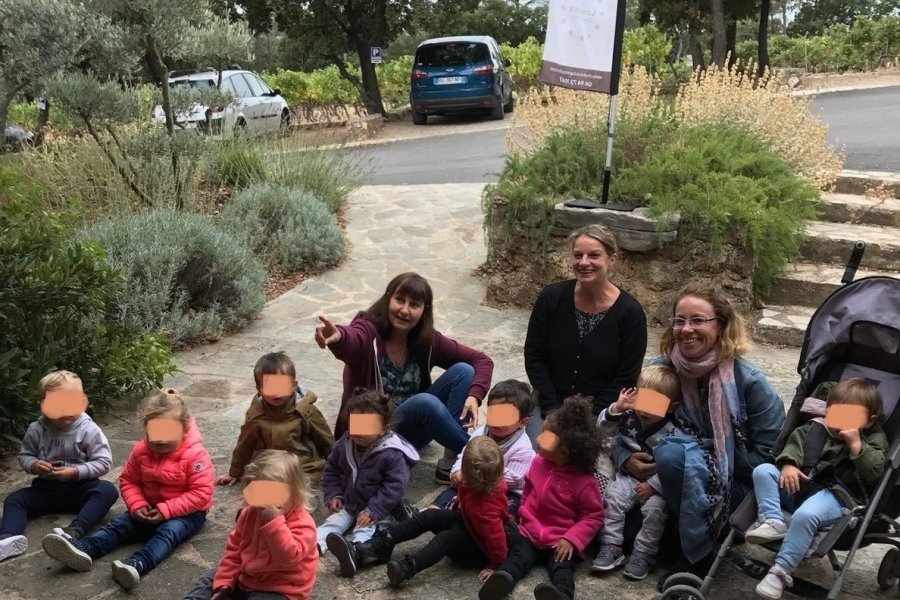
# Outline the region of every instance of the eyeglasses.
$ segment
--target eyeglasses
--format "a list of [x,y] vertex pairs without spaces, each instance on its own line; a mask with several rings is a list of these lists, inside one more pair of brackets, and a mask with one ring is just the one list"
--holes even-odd
[[692,317],[688,319],[680,317],[670,318],[669,321],[673,329],[682,329],[688,324],[690,324],[692,328],[698,328],[703,327],[706,323],[717,320],[716,316],[711,318],[697,317]]

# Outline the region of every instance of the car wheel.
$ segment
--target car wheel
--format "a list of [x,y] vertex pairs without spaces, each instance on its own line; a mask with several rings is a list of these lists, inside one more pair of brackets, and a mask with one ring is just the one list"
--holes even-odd
[[511,113],[514,111],[515,103],[515,99],[512,91],[510,91],[509,99],[507,103],[503,107],[504,113]]
[[279,135],[285,136],[289,134],[290,130],[290,114],[288,110],[284,109],[281,114],[279,129]]
[[501,100],[496,106],[492,108],[490,112],[490,116],[491,120],[504,120],[504,107]]
[[427,122],[427,115],[423,113],[412,111],[412,122],[416,125],[425,125]]

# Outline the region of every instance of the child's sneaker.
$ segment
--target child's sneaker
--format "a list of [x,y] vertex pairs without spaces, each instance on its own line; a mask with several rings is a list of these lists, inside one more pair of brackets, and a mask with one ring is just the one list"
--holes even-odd
[[28,548],[28,539],[23,535],[6,535],[8,536],[0,540],[0,561],[24,554]]
[[611,571],[621,565],[625,560],[621,547],[612,545],[603,545],[591,565],[591,572],[600,573]]
[[514,588],[515,582],[511,574],[501,570],[495,570],[482,586],[479,591],[479,600],[500,600],[508,595]]
[[535,600],[571,600],[570,596],[566,594],[551,584],[546,582],[542,582],[535,587],[533,591]]
[[776,564],[771,567],[768,573],[760,583],[756,587],[756,593],[761,596],[766,598],[777,599],[781,598],[785,587],[791,587],[793,583],[792,577],[780,566]]
[[634,580],[642,580],[646,578],[652,565],[651,558],[639,551],[632,551],[628,561],[624,569],[623,574],[626,578]]
[[744,533],[746,543],[757,544],[764,544],[779,541],[785,538],[788,527],[784,521],[778,519],[766,518],[762,523]]
[[138,584],[142,568],[141,561],[134,559],[128,558],[124,560],[115,560],[112,564],[112,576],[121,587],[126,590],[131,590]]
[[66,536],[52,533],[45,536],[42,541],[42,546],[47,555],[56,560],[77,571],[84,572],[91,570],[92,565],[92,559],[83,549],[79,541],[70,541]]
[[329,533],[326,537],[325,541],[328,549],[336,558],[339,562],[341,575],[345,577],[353,577],[357,572],[359,560],[359,556],[354,543],[348,541],[342,536],[336,533]]
[[451,474],[451,470],[454,464],[455,459],[442,458],[437,461],[435,472],[435,482],[444,485],[450,485]]
[[53,528],[53,533],[60,535],[65,537],[71,541],[75,541],[84,537],[84,532],[79,529],[79,528],[71,526],[61,528],[57,527]]

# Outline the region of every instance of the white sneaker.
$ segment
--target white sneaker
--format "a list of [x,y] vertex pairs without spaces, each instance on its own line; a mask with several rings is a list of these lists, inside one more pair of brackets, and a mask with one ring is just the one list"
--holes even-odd
[[793,583],[792,578],[783,568],[776,564],[770,568],[769,572],[764,578],[756,587],[756,593],[760,596],[773,599],[781,599],[785,587],[791,587]]
[[66,536],[51,533],[46,535],[42,541],[42,546],[47,555],[52,558],[79,572],[85,572],[90,571],[92,564],[92,559],[87,553],[76,547],[77,541],[73,542]]
[[22,535],[12,535],[8,537],[0,540],[0,561],[24,554],[28,548],[28,541],[26,537]]
[[744,536],[747,543],[756,544],[766,544],[772,542],[779,541],[785,538],[788,527],[784,521],[777,519],[767,518],[759,525],[745,532]]
[[131,590],[137,585],[140,579],[140,575],[136,567],[127,561],[116,560],[111,564],[112,576],[119,585],[126,590]]

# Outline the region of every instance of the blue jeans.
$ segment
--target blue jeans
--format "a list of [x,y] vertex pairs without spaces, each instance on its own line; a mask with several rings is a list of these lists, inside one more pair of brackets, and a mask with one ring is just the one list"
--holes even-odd
[[28,519],[49,514],[66,513],[78,513],[69,525],[87,533],[102,520],[119,496],[116,486],[108,481],[97,479],[65,482],[36,478],[32,482],[31,487],[19,489],[8,496],[4,503],[3,515],[0,524],[0,533],[19,535],[24,533]]
[[124,544],[140,541],[145,541],[144,545],[127,558],[140,562],[139,574],[144,575],[159,565],[182,542],[196,534],[204,525],[206,518],[206,512],[198,511],[185,516],[170,519],[157,524],[150,524],[135,520],[127,513],[120,514],[95,533],[75,542],[75,546],[81,549],[93,558],[102,557]]
[[338,535],[345,536],[352,542],[365,542],[372,538],[375,532],[375,524],[365,527],[359,528],[355,527],[357,514],[349,512],[346,508],[342,509],[329,515],[323,523],[317,527],[317,541],[320,551],[320,555],[324,555],[327,551],[325,540],[330,533],[337,533]]
[[789,523],[787,532],[774,561],[789,573],[793,572],[805,556],[818,529],[832,524],[842,516],[842,506],[835,495],[830,491],[825,489],[820,490],[804,500],[797,508],[795,494],[779,488],[780,469],[773,464],[763,464],[756,467],[753,472],[754,489],[760,515],[767,518],[783,520],[782,508],[794,511]]
[[445,447],[457,453],[461,452],[469,438],[467,432],[459,418],[462,412],[474,374],[474,367],[465,363],[457,363],[444,372],[426,391],[414,395],[398,406],[395,412],[396,425],[394,430],[418,449],[422,448],[433,440]]

